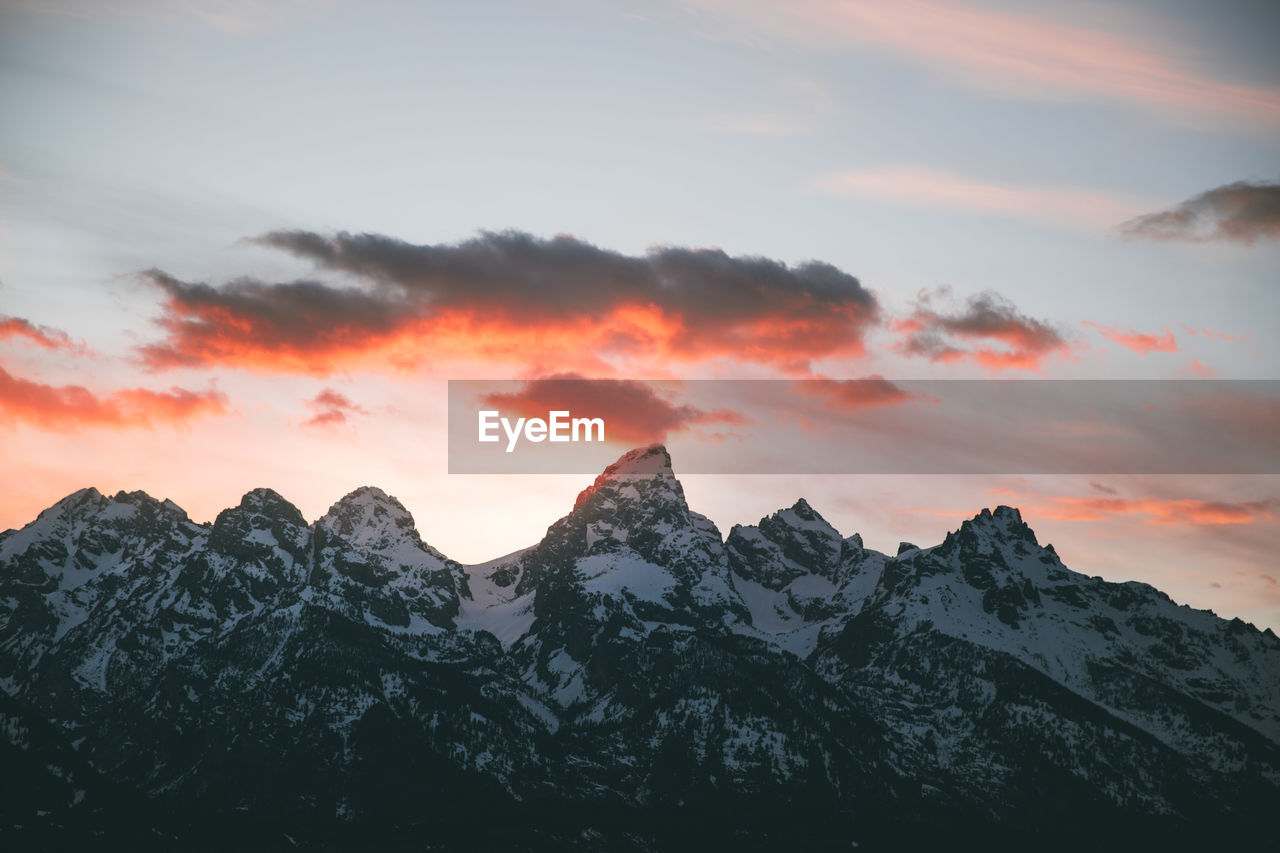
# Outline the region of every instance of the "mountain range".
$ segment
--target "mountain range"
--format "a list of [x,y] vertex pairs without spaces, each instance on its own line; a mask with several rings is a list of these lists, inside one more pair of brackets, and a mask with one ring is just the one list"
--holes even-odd
[[406,508],[376,487],[355,489],[312,524],[275,491],[257,488],[209,524],[195,524],[178,505],[137,492],[76,491],[0,541],[0,845],[8,849],[102,846],[165,849],[758,849],[1063,848],[1204,845],[1269,830],[1280,798],[1280,641],[1272,631],[1183,606],[1147,584],[1110,582],[1071,571],[1010,506],[981,511],[931,548],[904,543],[889,556],[841,534],[804,500],[725,535],[688,505],[666,449],[657,445],[629,452],[603,472],[535,546],[483,564],[463,567],[424,542]]

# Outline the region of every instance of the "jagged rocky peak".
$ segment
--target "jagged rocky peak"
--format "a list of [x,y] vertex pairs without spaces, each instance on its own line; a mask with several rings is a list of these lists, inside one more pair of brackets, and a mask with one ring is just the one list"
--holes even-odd
[[800,498],[792,507],[780,510],[761,520],[759,528],[772,538],[781,537],[800,537],[810,544],[814,550],[832,552],[832,559],[838,559],[842,539],[840,533],[815,510],[809,504],[804,498]]
[[363,486],[354,490],[333,504],[325,515],[316,521],[317,530],[322,528],[335,534],[347,543],[368,554],[378,554],[394,563],[405,565],[415,564],[424,552],[439,562],[446,562],[447,558],[422,540],[411,513],[399,500],[376,487]]
[[[839,532],[801,497],[792,507],[779,510],[753,526],[735,526],[730,532],[726,545],[731,565],[737,574],[776,589],[803,574],[814,574],[834,579],[838,573],[847,547]],[[860,548],[860,538],[855,546],[847,546]]]
[[687,510],[683,488],[675,476],[670,455],[663,444],[656,444],[628,451],[599,475],[592,484],[578,495],[574,507],[575,512],[589,508],[611,509],[621,504],[639,501],[649,503],[676,504]]
[[39,513],[38,520],[49,516],[78,514],[86,512],[91,512],[101,506],[106,499],[96,487],[87,487],[73,492]]
[[964,549],[988,550],[1002,544],[1038,547],[1035,534],[1023,520],[1018,508],[1001,505],[992,510],[985,508],[971,519],[964,521],[954,534],[949,533],[945,545],[957,543]]
[[376,487],[362,486],[349,493],[332,505],[326,514],[317,521],[349,540],[379,538],[389,536],[418,538],[412,514],[395,498]]
[[126,492],[122,491],[108,498],[95,488],[89,487],[72,493],[41,512],[29,528],[50,529],[54,526],[103,523],[113,527],[128,527],[139,524],[146,525],[162,521],[171,523],[189,521],[186,512],[170,500],[159,501],[143,491]]
[[214,549],[242,557],[253,546],[264,546],[266,538],[273,539],[291,552],[297,551],[304,545],[307,538],[307,523],[299,510],[271,488],[256,488],[245,494],[237,507],[226,509],[219,513],[214,523],[210,544]]
[[[713,521],[689,509],[682,487],[673,472],[670,454],[662,444],[627,451],[580,493],[571,512],[552,525],[541,542],[521,557],[523,572],[516,591],[520,594],[538,585],[542,577],[559,577],[563,567],[583,558],[602,558],[612,567],[614,557],[634,558],[667,571],[676,585],[687,591],[696,585],[716,585],[717,595],[729,596],[723,540]],[[599,573],[602,566],[595,566],[590,570]]]
[[224,510],[218,516],[219,521],[224,517],[246,517],[265,520],[278,520],[305,527],[306,522],[301,513],[292,503],[270,488],[257,488],[245,493],[238,506]]
[[662,444],[650,444],[650,447],[639,447],[625,453],[595,478],[595,482],[583,489],[573,504],[575,510],[591,500],[597,494],[610,488],[630,487],[643,488],[646,493],[657,490],[673,492],[684,502],[685,492],[671,467],[671,455]]
[[606,469],[597,479],[597,483],[603,480],[624,477],[650,477],[657,476],[674,480],[671,456],[663,444],[654,444],[647,447],[634,449],[626,453]]

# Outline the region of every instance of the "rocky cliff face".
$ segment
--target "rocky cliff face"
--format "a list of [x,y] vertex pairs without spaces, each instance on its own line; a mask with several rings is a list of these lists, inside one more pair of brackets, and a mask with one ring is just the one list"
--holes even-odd
[[723,539],[713,523],[690,509],[663,447],[633,450],[604,472],[536,546],[468,571],[424,543],[403,505],[375,488],[356,489],[311,525],[279,494],[258,488],[208,526],[192,523],[179,507],[135,492],[106,497],[89,488],[65,498],[23,529],[0,534],[0,748],[33,779],[0,815],[7,829],[30,841],[144,827],[178,843],[245,819],[280,843],[344,831],[368,846],[419,842],[427,831],[444,846],[665,848],[682,844],[776,844],[782,832],[824,846],[936,831],[990,842],[995,832],[1078,839],[1091,828],[1177,834],[1265,819],[1280,794],[1280,642],[1273,633],[1177,605],[1148,585],[1109,583],[1069,571],[1010,507],[985,510],[935,546],[882,555],[839,533],[803,500]]

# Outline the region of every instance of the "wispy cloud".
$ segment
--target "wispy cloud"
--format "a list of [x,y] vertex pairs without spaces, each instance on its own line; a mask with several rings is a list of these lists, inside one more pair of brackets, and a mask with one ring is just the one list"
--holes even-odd
[[1153,352],[1178,352],[1178,345],[1172,332],[1167,328],[1158,333],[1143,333],[1131,329],[1124,331],[1089,321],[1082,324],[1096,329],[1106,338],[1139,354],[1147,354]]
[[1203,192],[1169,209],[1132,218],[1118,226],[1120,232],[1128,236],[1165,241],[1186,242],[1232,242],[1250,246],[1259,241],[1280,239],[1280,183],[1239,181]]
[[1247,341],[1251,339],[1251,333],[1235,334],[1230,334],[1204,327],[1197,328],[1187,323],[1181,323],[1180,325],[1187,334],[1193,336],[1202,335],[1208,338],[1229,342],[1236,342]]
[[770,137],[798,136],[814,133],[840,112],[837,101],[823,83],[813,78],[793,75],[778,80],[773,87],[772,104],[763,108],[711,111],[688,122],[689,127],[709,132]]
[[1187,377],[1205,379],[1212,379],[1218,376],[1217,371],[1192,357],[1189,362],[1180,369],[1179,373]]
[[787,38],[836,48],[869,45],[891,50],[937,67],[952,80],[961,79],[1009,94],[1031,97],[1080,97],[1102,100],[1119,100],[1210,115],[1229,115],[1244,120],[1280,124],[1280,92],[1207,77],[1150,42],[1109,31],[1067,24],[1046,14],[997,11],[970,3],[941,0],[794,0],[785,4],[760,0],[689,0],[689,5],[768,38]]
[[1091,522],[1105,521],[1120,516],[1135,516],[1143,518],[1147,524],[1156,525],[1192,524],[1197,525],[1223,525],[1248,524],[1271,519],[1280,506],[1280,502],[1273,500],[1237,502],[1211,501],[1192,499],[1090,497],[1058,497],[1033,508],[1034,515],[1057,520]]
[[43,325],[36,325],[25,319],[6,315],[0,315],[0,340],[15,339],[30,345],[53,351],[60,350],[84,353],[86,348],[83,343],[74,341],[63,331]]
[[131,387],[101,396],[79,385],[54,386],[14,376],[0,366],[0,426],[24,423],[51,430],[75,430],[88,427],[132,428],[169,424],[181,424],[202,416],[224,414],[229,410],[226,396],[216,390],[196,391],[175,387],[163,392]]
[[303,424],[310,427],[335,427],[348,423],[349,415],[369,415],[367,410],[351,401],[348,397],[335,390],[327,388],[319,392],[316,397],[306,402],[307,407],[316,413]]
[[870,199],[906,206],[943,209],[1040,221],[1073,227],[1103,228],[1142,209],[1141,202],[1120,195],[1099,190],[1064,187],[1041,187],[989,182],[920,166],[896,166],[882,169],[839,171],[816,177],[809,182],[810,189],[830,195],[845,198]]

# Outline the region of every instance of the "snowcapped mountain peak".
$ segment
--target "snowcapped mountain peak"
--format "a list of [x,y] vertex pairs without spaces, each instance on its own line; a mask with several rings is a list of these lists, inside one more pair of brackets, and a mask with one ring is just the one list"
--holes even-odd
[[382,533],[397,531],[416,536],[412,515],[398,500],[375,487],[364,486],[354,490],[333,504],[328,512],[317,521],[346,537],[365,534],[375,530]]
[[[424,546],[404,505],[378,488],[356,488],[310,526],[277,492],[257,488],[210,526],[191,523],[176,505],[133,491],[108,497],[90,488],[70,495],[21,530],[0,533],[0,724],[8,693],[47,721],[109,780],[153,796],[186,796],[264,815],[316,801],[315,817],[332,820],[334,792],[352,793],[350,814],[375,822],[389,793],[412,809],[472,777],[485,815],[494,813],[493,791],[555,803],[665,807],[667,791],[797,803],[818,795],[821,808],[886,809],[910,821],[969,810],[1024,828],[1107,804],[1146,831],[1151,816],[1235,818],[1243,802],[1269,821],[1280,775],[1280,642],[1274,633],[1181,606],[1145,583],[1112,583],[1070,571],[1009,506],[983,510],[931,548],[904,543],[895,559],[842,536],[804,499],[721,538],[712,522],[688,508],[664,447],[625,453],[537,545],[474,568],[475,595],[461,566]],[[234,760],[246,736],[254,742],[247,761]]]
[[73,492],[39,513],[36,520],[49,520],[55,518],[67,518],[91,512],[104,502],[104,497],[99,490],[93,487],[88,487]]
[[674,478],[671,456],[663,444],[654,444],[647,447],[633,449],[624,454],[614,463],[606,468],[599,479],[635,476],[660,476]]
[[324,528],[339,535],[345,541],[363,551],[378,554],[392,565],[411,566],[421,563],[425,554],[433,569],[447,561],[445,557],[422,540],[411,514],[399,500],[376,487],[363,486],[354,490],[332,505],[327,513],[315,522],[317,529]]
[[1039,546],[1034,533],[1023,520],[1017,508],[1001,505],[992,510],[985,508],[971,519],[962,523],[958,535],[962,541],[975,540],[985,543],[1014,543],[1021,542],[1031,546]]
[[575,512],[585,507],[604,502],[630,501],[638,499],[648,502],[675,503],[687,509],[682,487],[674,474],[670,455],[663,445],[655,444],[644,448],[638,448],[627,452],[600,474],[591,485],[579,494],[574,505]]
[[286,565],[300,560],[308,545],[309,531],[305,520],[297,508],[272,489],[259,488],[246,493],[237,507],[223,510],[215,519],[209,543],[212,550],[240,559],[266,560],[274,565]]
[[229,514],[240,516],[261,516],[267,519],[286,521],[301,526],[306,527],[305,520],[298,509],[278,493],[269,488],[256,488],[243,495],[237,507],[228,509],[219,514],[218,519]]

